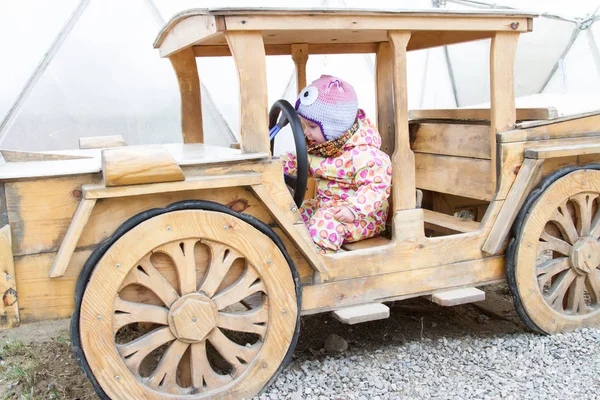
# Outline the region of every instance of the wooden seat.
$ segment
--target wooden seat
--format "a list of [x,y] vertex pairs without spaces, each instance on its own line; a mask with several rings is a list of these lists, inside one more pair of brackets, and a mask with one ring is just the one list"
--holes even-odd
[[342,249],[350,251],[355,250],[365,249],[382,246],[388,244],[391,240],[384,237],[378,236],[352,243],[346,243],[342,245]]
[[480,223],[475,221],[466,220],[442,213],[424,209],[424,216],[425,228],[439,233],[450,234],[462,233],[476,231],[479,227]]

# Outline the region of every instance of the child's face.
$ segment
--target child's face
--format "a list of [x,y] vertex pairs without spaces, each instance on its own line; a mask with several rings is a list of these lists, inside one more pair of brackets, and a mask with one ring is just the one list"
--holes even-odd
[[326,140],[321,130],[320,126],[311,121],[304,118],[300,116],[300,118],[304,126],[304,133],[306,138],[310,141],[314,143],[319,144],[324,143]]

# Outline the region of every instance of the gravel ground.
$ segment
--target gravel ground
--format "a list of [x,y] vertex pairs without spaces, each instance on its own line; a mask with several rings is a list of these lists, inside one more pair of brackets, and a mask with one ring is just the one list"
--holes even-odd
[[[421,300],[391,304],[391,319],[352,326],[342,325],[327,315],[304,317],[301,338],[292,363],[264,393],[255,399],[291,399],[296,400],[357,399],[372,400],[381,399],[600,399],[600,327],[550,336],[543,336],[528,332],[518,321],[510,303],[503,297],[507,311],[491,313],[483,311],[471,304],[446,309]],[[331,334],[343,336],[349,345],[348,350],[334,354],[323,349],[324,340]]]

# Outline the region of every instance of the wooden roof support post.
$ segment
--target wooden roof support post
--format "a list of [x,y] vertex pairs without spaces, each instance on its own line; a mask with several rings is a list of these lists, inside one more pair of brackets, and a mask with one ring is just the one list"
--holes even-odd
[[376,54],[376,95],[377,117],[377,126],[382,139],[381,150],[392,157],[394,150],[394,132],[395,126],[394,122],[393,79],[393,66],[391,50],[389,42],[382,42],[378,44]]
[[241,149],[245,152],[270,152],[268,129],[268,115],[266,69],[266,57],[263,39],[260,31],[227,31],[225,33],[228,44],[236,64],[239,80],[241,112],[240,125]]
[[194,52],[192,48],[188,48],[174,54],[169,57],[178,79],[181,97],[182,129],[183,139],[184,143],[204,143],[202,118],[201,97],[200,84],[195,56]]
[[391,54],[393,65],[393,81],[395,116],[395,146],[392,161],[393,166],[392,189],[393,202],[395,211],[415,208],[416,204],[415,159],[414,154],[410,147],[408,120],[407,77],[407,45],[411,36],[411,32],[391,31],[388,34],[391,47]]
[[514,63],[517,44],[519,36],[519,32],[497,32],[491,41],[490,60],[490,86],[491,108],[491,129],[490,133],[492,172],[492,188],[496,188],[498,170],[497,165],[496,134],[506,131],[515,127],[516,121],[516,116],[514,86]]
[[291,44],[291,52],[292,58],[295,64],[296,72],[297,93],[299,94],[302,89],[307,86],[306,75],[306,66],[308,59],[308,44]]

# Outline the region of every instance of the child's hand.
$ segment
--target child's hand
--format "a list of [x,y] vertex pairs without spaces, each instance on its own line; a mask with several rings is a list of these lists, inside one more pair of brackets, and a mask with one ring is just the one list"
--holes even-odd
[[332,209],[334,218],[338,221],[343,222],[353,222],[355,219],[355,217],[351,210],[346,206],[342,207],[335,207]]

